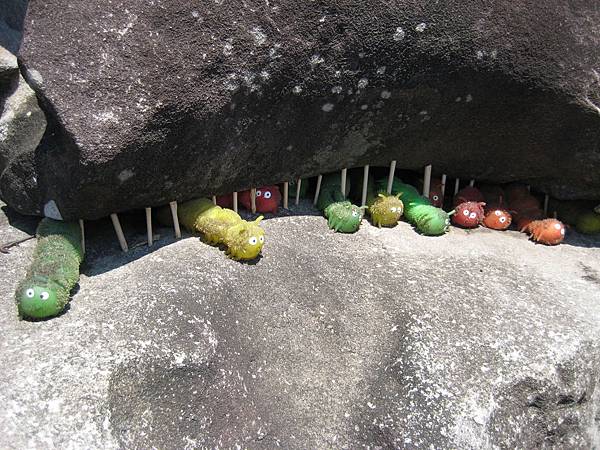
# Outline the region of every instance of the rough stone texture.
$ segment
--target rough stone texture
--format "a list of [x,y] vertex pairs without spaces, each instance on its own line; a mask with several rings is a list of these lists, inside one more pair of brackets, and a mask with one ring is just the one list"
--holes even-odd
[[[333,234],[322,217],[305,215],[264,220],[267,238],[262,259],[255,264],[240,264],[225,258],[223,252],[187,235],[173,243],[171,229],[156,230],[163,236],[150,251],[143,245],[126,254],[120,253],[108,221],[87,224],[88,251],[80,286],[66,315],[46,322],[18,322],[11,298],[34,247],[31,241],[0,257],[0,405],[0,447],[5,448],[276,448],[462,448],[585,449],[599,447],[600,365],[600,240],[569,234],[565,244],[554,248],[535,245],[517,232],[467,231],[454,228],[443,238],[420,237],[405,222],[390,230],[365,225],[354,235]],[[145,242],[144,233],[122,218],[130,245]],[[23,236],[0,216],[0,242]],[[17,216],[12,223],[30,232],[35,225]],[[304,205],[300,211],[315,213]]]
[[23,20],[24,20],[27,8],[27,0],[2,0],[2,6],[0,9],[0,46],[4,47],[14,54],[17,54],[19,49],[22,37]]
[[36,150],[46,129],[46,119],[44,113],[40,108],[35,93],[17,71],[8,91],[7,96],[1,104],[0,113],[0,174],[0,196],[17,209],[34,208],[31,212],[35,214],[41,214],[42,199],[37,179],[39,171],[36,165]]
[[[396,158],[400,168],[417,169],[429,163],[449,175],[492,181],[528,180],[533,186],[562,198],[600,197],[600,30],[600,13],[595,0],[529,2],[456,0],[443,2],[338,0],[324,3],[289,0],[189,2],[185,1],[34,0],[30,3],[21,54],[29,82],[36,88],[52,126],[41,148],[36,169],[44,203],[54,199],[65,218],[92,218],[123,210],[241,189],[363,164],[386,164]],[[25,213],[37,213],[40,205],[31,203],[18,208]]]

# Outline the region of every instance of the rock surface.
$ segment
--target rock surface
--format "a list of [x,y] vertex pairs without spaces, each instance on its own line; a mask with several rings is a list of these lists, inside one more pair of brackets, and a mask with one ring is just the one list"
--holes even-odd
[[[226,259],[223,252],[187,235],[174,243],[171,229],[156,230],[163,236],[150,251],[144,245],[122,255],[107,221],[87,226],[88,251],[79,290],[66,314],[52,320],[34,323],[17,321],[12,300],[14,286],[22,275],[33,248],[31,240],[0,257],[0,404],[0,447],[5,448],[275,448],[501,448],[591,448],[600,446],[599,412],[600,400],[600,241],[571,234],[564,245],[553,248],[532,244],[522,234],[481,229],[470,232],[453,228],[445,238],[429,238],[418,235],[405,222],[391,230],[364,225],[354,236],[330,233],[322,217],[306,215],[264,220],[267,238],[263,257],[255,264],[242,264]],[[0,215],[0,242],[24,235]],[[124,218],[125,231],[132,247],[146,237]],[[30,232],[35,224],[13,217],[12,223]]]
[[[52,125],[40,149],[36,172],[43,205],[52,200],[65,218],[94,218],[116,211],[232,191],[364,164],[384,165],[394,158],[402,169],[419,169],[429,163],[448,175],[498,182],[527,179],[534,187],[562,198],[600,198],[600,36],[597,26],[600,16],[596,1],[523,3],[505,0],[485,4],[455,0],[441,3],[401,0],[397,2],[337,0],[326,5],[292,0],[189,3],[183,0],[131,1],[44,0],[30,2],[20,59]],[[13,205],[23,213],[34,214],[41,209],[31,194],[29,204]]]

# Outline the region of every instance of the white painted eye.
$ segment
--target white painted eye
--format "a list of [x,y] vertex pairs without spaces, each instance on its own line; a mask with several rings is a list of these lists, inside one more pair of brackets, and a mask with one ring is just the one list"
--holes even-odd
[[450,220],[448,219],[446,219],[445,222],[446,225],[449,225],[450,224]]
[[390,211],[395,213],[396,212],[396,208],[394,207],[393,206],[390,210]]
[[477,214],[474,212],[472,212],[469,214],[469,218],[474,219],[476,218]]
[[558,230],[559,230],[563,227],[558,223],[557,223],[553,225],[555,226],[554,227]]
[[40,293],[40,297],[42,301],[43,299],[44,301],[49,299],[49,293],[45,291],[44,291]]
[[433,195],[432,199],[435,201],[438,201],[439,200],[439,196],[437,195]]
[[262,243],[264,243],[264,236],[260,236],[259,238],[259,242]]
[[565,229],[563,228],[562,227],[560,231],[561,235],[563,235],[564,237],[565,233]]
[[256,197],[260,197],[262,194],[263,193],[259,190],[257,190],[256,193]]
[[501,223],[505,223],[506,221],[506,217],[503,216],[499,218],[499,222]]
[[499,210],[495,210],[494,213],[496,216],[500,217],[502,214],[503,213]]
[[254,236],[253,236],[249,238],[248,242],[249,244],[254,246],[255,245],[256,245],[258,241],[256,237]]
[[270,199],[272,195],[270,191],[266,191],[264,194],[264,198],[266,199]]
[[463,209],[463,215],[468,216],[469,216],[470,211],[469,213],[469,211],[465,209],[464,211]]
[[353,217],[358,217],[359,215],[360,214],[356,211],[353,211],[352,214]]
[[26,294],[27,297],[29,298],[33,298],[35,294],[34,290],[30,288],[31,289],[27,289]]

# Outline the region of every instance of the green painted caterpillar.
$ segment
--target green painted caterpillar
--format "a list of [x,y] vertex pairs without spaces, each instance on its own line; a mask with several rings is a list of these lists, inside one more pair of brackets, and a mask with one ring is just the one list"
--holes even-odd
[[[181,224],[190,232],[201,232],[207,244],[214,245],[224,244],[227,248],[226,255],[235,260],[251,260],[256,258],[260,253],[264,244],[264,231],[259,225],[264,216],[260,216],[252,222],[243,220],[235,211],[215,205],[210,199],[201,198],[179,204],[177,210],[178,217]],[[169,224],[171,220],[170,209],[166,208],[159,212],[159,220],[165,224]]]
[[[449,214],[439,208],[432,206],[429,199],[419,194],[417,190],[412,186],[401,182],[398,178],[394,178],[392,186],[392,194],[401,194],[404,205],[404,216],[408,222],[415,226],[420,233],[433,236],[442,235],[448,231],[450,225]],[[388,180],[382,179],[375,184],[381,188]]]
[[[363,212],[361,208],[344,199],[344,196],[341,191],[341,178],[340,174],[332,174],[323,176],[317,207],[324,212],[325,217],[328,219],[328,226],[337,232],[350,233],[356,232],[359,228],[362,220]],[[350,183],[348,179],[346,185],[346,195],[348,195],[350,188]]]
[[69,301],[71,291],[79,279],[79,269],[84,256],[81,244],[81,231],[78,223],[56,221],[45,217],[37,227],[37,243],[31,264],[24,279],[17,288],[15,295],[19,317],[26,319],[41,319],[55,316],[62,312]]

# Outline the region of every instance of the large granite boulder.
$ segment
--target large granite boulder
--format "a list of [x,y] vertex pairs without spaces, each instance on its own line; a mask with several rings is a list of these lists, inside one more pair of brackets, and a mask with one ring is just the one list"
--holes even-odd
[[443,3],[402,0],[392,4],[378,0],[356,2],[345,0],[326,5],[290,0],[277,1],[153,2],[134,0],[119,5],[107,0],[33,0],[29,6],[20,58],[28,80],[35,89],[52,126],[36,156],[35,170],[39,191],[29,204],[14,204],[6,186],[2,194],[23,213],[37,214],[42,205],[55,205],[64,218],[94,218],[111,212],[236,190],[363,164],[384,165],[394,158],[402,169],[417,169],[432,162],[436,170],[450,175],[499,182],[521,179],[560,198],[600,198],[600,61],[598,24],[600,16],[596,1],[527,3],[504,0],[493,2],[452,1]]

